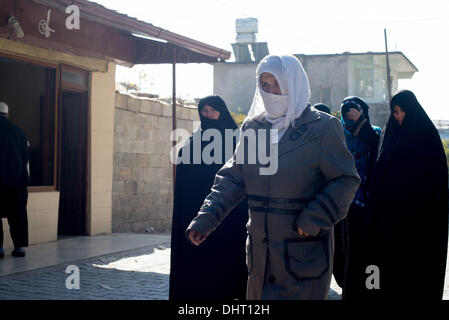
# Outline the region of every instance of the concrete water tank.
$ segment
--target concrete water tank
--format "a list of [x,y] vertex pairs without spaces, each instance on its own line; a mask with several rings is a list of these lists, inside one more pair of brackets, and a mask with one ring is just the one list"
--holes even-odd
[[236,19],[236,32],[239,33],[258,33],[258,22],[257,18],[243,18],[241,19]]

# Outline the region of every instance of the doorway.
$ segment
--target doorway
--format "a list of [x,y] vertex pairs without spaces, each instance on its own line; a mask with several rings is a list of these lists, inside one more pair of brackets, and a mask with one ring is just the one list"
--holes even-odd
[[58,231],[58,236],[74,236],[85,235],[87,230],[86,226],[87,172],[87,93],[67,90],[61,90],[61,96],[60,121],[61,125],[60,140],[60,199],[59,208]]
[[10,108],[10,120],[24,131],[28,141],[30,188],[34,192],[47,191],[56,191],[56,176],[57,172],[56,151],[56,132],[57,128],[55,117],[58,108],[56,101],[58,86],[57,80],[58,76],[57,66],[26,60],[20,60],[10,57],[0,56],[0,100],[6,103]]

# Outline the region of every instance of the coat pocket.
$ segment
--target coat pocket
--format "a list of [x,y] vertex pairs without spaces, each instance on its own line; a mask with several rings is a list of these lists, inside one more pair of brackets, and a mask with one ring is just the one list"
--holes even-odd
[[327,271],[329,270],[329,255],[325,245],[324,241],[316,238],[306,238],[302,239],[289,239],[285,240],[284,247],[285,261],[286,269],[297,281],[318,279]]
[[248,234],[246,242],[246,263],[247,265],[248,273],[251,274],[253,269],[253,257],[252,242],[252,238],[250,234]]

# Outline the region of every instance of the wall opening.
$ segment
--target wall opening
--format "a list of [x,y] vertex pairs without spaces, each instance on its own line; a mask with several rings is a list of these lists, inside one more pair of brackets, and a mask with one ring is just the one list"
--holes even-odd
[[8,103],[10,114],[10,120],[26,132],[29,145],[29,170],[31,181],[31,187],[47,187],[56,188],[56,173],[55,132],[56,126],[55,119],[56,105],[55,101],[56,89],[57,69],[29,62],[6,58],[0,56],[0,100]]

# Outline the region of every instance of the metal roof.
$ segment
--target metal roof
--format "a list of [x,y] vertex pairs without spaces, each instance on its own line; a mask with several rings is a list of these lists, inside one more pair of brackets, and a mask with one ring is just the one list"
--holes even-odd
[[[374,52],[368,51],[370,52],[356,53],[346,52],[342,53],[332,54],[294,54],[295,56],[300,57],[308,57],[306,58],[315,57],[325,57],[346,56],[360,56],[364,55],[379,56],[385,56],[386,52]],[[405,59],[405,60],[415,72],[419,71],[417,67],[413,64],[403,52],[399,51],[392,51],[394,52],[389,52],[389,55],[392,56],[398,55]]]
[[[82,0],[34,0],[32,1],[63,10],[70,5],[77,5],[80,10],[80,14],[82,18],[124,31],[132,35],[138,35],[163,41],[154,41],[150,39],[140,39],[136,37],[141,49],[148,48],[164,48],[164,53],[171,52],[176,48],[176,56],[180,58],[179,62],[183,63],[206,62],[210,63],[230,59],[231,52],[189,38],[172,32],[137,19],[110,9],[92,1]],[[155,57],[143,52],[138,52],[136,63],[172,63],[174,54],[165,56],[160,55]]]

